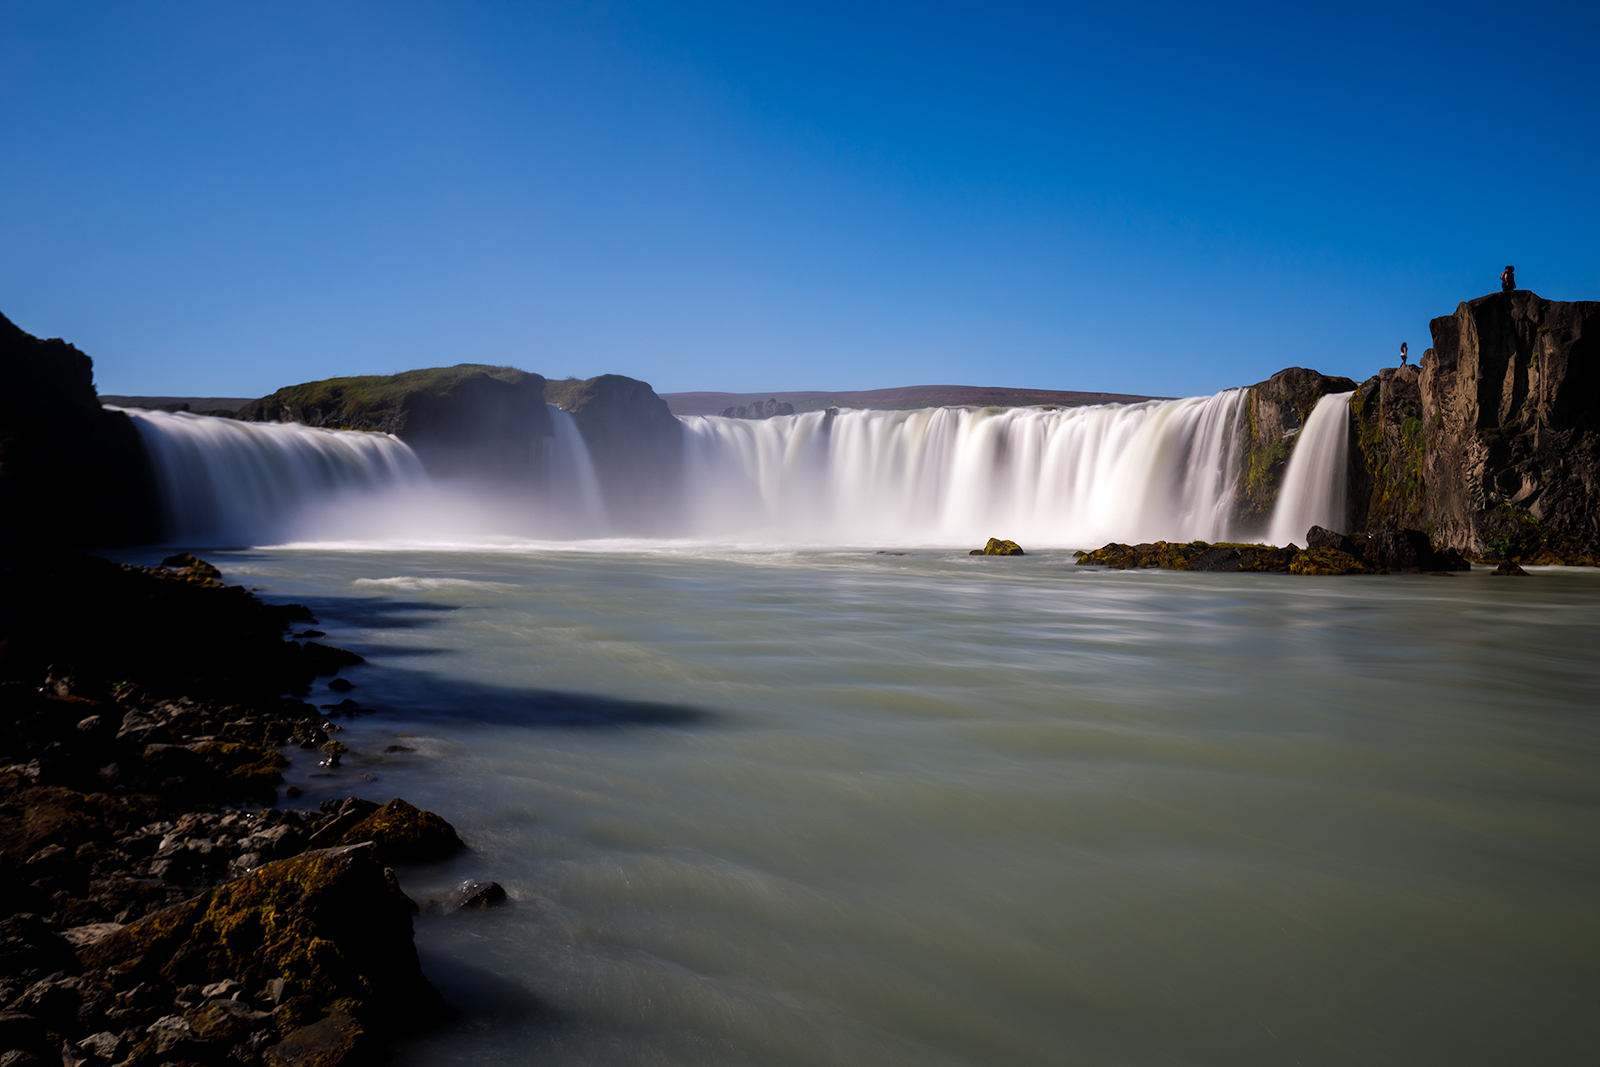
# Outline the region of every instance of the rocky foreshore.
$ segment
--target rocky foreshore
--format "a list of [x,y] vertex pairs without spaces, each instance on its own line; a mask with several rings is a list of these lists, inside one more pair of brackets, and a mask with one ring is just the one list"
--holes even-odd
[[[450,823],[397,798],[386,805],[353,797],[301,811],[277,798],[288,757],[336,763],[344,751],[337,718],[356,712],[352,700],[323,710],[302,701],[313,681],[360,661],[360,656],[284,631],[314,621],[304,607],[265,604],[189,555],[160,568],[133,567],[87,556],[46,554],[15,558],[4,572],[0,649],[0,1066],[209,1064],[331,1067],[365,1060],[391,1035],[441,1019],[450,1009],[422,973],[413,941],[414,903],[402,893],[390,865],[438,860],[463,847]],[[497,886],[473,887],[475,902],[504,898]]]
[[1111,543],[1093,551],[1077,553],[1077,564],[1115,569],[1153,569],[1245,573],[1289,573],[1307,576],[1401,573],[1448,573],[1470,570],[1472,565],[1453,549],[1436,547],[1421,530],[1383,529],[1366,536],[1354,537],[1314,526],[1307,534],[1307,547],[1239,543],[1165,542],[1131,544]]

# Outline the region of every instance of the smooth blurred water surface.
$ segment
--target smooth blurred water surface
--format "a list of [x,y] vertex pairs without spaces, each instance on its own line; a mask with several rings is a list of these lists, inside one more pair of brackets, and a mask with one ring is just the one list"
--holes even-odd
[[369,656],[351,696],[382,710],[347,725],[348,766],[331,778],[301,755],[289,775],[308,795],[403,796],[447,815],[472,848],[447,866],[401,872],[414,898],[441,897],[463,877],[498,879],[513,899],[498,912],[418,918],[423,965],[464,1013],[458,1024],[405,1049],[402,1064],[1103,1064],[1596,1063],[1600,1042],[1600,572],[1550,569],[1527,578],[1396,576],[1333,578],[1090,571],[1063,554],[976,558],[952,552],[780,551],[613,544],[603,551],[548,547],[479,551],[308,548],[206,553],[234,580],[313,605],[329,640]]

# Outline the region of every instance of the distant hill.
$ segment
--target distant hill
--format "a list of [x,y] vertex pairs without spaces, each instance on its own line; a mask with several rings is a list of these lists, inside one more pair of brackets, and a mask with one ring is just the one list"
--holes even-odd
[[822,391],[739,393],[703,392],[661,393],[674,415],[715,415],[730,407],[739,407],[771,399],[792,404],[797,413],[821,410],[831,407],[881,410],[906,410],[945,406],[986,407],[1020,407],[1043,406],[1069,407],[1115,403],[1134,403],[1157,398],[1127,394],[947,385],[926,385],[863,391],[827,392]]
[[209,413],[221,411],[234,412],[256,398],[220,397],[182,397],[101,395],[97,398],[102,405],[139,408],[149,410],[185,410],[197,413]]

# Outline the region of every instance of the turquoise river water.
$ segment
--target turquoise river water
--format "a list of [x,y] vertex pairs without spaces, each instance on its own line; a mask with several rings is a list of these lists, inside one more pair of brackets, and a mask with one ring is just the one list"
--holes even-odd
[[371,665],[346,672],[375,714],[346,722],[347,765],[332,773],[300,753],[288,775],[312,803],[326,796],[406,797],[449,817],[472,848],[446,865],[400,872],[413,898],[441,897],[463,878],[495,878],[512,896],[498,911],[417,918],[424,968],[463,1013],[456,1023],[401,1050],[401,1064],[1591,1064],[1600,1061],[1600,572],[1541,569],[1529,577],[1211,575],[1087,570],[1063,552],[990,559],[949,551],[796,551],[614,543],[443,549],[318,546],[206,552],[230,580],[313,606],[329,642],[361,651]]

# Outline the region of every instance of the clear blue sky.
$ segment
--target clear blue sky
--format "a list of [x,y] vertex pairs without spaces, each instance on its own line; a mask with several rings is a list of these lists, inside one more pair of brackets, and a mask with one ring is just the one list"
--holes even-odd
[[1428,319],[1495,288],[1502,265],[1516,263],[1520,284],[1555,299],[1600,299],[1600,93],[1594,69],[1599,5],[1042,5],[314,3],[10,3],[0,8],[0,310],[30,332],[70,339],[95,357],[102,392],[254,396],[300,380],[465,361],[508,363],[553,376],[625,372],[666,391],[870,388],[922,383],[1009,385],[1181,395],[1249,383],[1291,364],[1362,378],[1393,359],[1401,339],[1426,348]]

